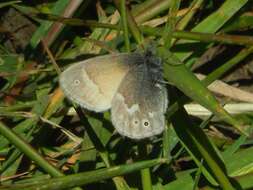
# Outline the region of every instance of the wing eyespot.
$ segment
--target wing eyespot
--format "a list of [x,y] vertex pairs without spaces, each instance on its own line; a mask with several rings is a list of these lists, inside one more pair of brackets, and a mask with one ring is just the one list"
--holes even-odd
[[145,127],[149,127],[150,125],[150,121],[146,119],[143,119],[142,121],[142,125]]
[[139,121],[138,119],[134,118],[132,121],[132,122],[134,126],[138,126],[140,122]]
[[77,79],[73,81],[73,85],[76,86],[78,86],[80,84],[80,80]]

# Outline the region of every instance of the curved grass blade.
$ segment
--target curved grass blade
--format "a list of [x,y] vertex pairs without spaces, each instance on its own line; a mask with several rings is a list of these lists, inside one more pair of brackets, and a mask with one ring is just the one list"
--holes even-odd
[[62,177],[55,178],[47,180],[43,180],[43,182],[39,181],[35,181],[32,183],[11,185],[9,186],[2,186],[0,189],[3,190],[18,190],[22,189],[31,190],[35,190],[39,188],[41,190],[55,190],[73,188],[71,187],[86,185],[84,184],[89,184],[94,182],[112,178],[113,177],[126,174],[142,169],[147,168],[166,162],[166,159],[153,159],[155,160],[143,161],[126,165],[115,166],[110,168],[104,169],[100,169],[95,171],[78,173],[79,174],[74,174]]
[[0,3],[0,8],[1,8],[12,5],[17,3],[21,3],[23,1],[19,0],[15,0],[17,1],[12,1]]
[[221,119],[235,127],[238,130],[244,134],[248,135],[249,131],[249,127],[245,126],[241,126],[241,123],[236,120],[228,113],[225,110],[218,102],[208,89],[200,82],[192,72],[173,55],[166,50],[160,47],[160,53],[162,58],[166,59],[167,64],[164,65],[165,76],[168,81],[174,85],[183,92],[189,97],[205,107],[211,111]]

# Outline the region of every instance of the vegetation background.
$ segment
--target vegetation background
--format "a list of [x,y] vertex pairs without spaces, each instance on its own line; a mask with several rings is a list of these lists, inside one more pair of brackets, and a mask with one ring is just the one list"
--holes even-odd
[[[253,189],[252,165],[253,161],[252,134],[252,110],[253,95],[252,74],[253,70],[252,51],[253,6],[251,0],[224,0],[220,1],[208,0],[128,0],[101,1],[81,0],[42,0],[38,1],[0,1],[0,89],[0,175],[1,189],[25,190],[40,189],[141,189],[145,190],[202,189]],[[65,99],[58,85],[58,75],[66,66],[88,57],[115,52],[129,52],[141,47],[148,40],[154,41],[158,48],[158,53],[164,61],[164,77],[169,82],[168,88],[170,102],[167,114],[167,127],[163,134],[152,139],[135,141],[122,137],[115,132],[110,120],[110,113],[97,114],[76,109]],[[204,106],[209,112],[198,105]]]

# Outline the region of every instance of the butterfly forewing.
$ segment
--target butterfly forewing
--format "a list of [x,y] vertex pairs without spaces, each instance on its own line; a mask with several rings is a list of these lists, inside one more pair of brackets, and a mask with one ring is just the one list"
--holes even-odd
[[66,96],[73,101],[82,107],[93,111],[100,112],[104,111],[110,108],[112,99],[119,85],[126,74],[130,70],[132,60],[139,56],[135,54],[119,53],[119,54],[100,56],[82,61],[71,66],[62,73],[60,77],[60,85]]

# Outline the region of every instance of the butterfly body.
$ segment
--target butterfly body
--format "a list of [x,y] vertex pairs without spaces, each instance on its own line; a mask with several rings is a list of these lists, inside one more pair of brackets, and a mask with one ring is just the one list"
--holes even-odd
[[119,53],[119,54],[100,56],[75,64],[62,73],[60,77],[60,85],[67,97],[78,104],[82,107],[94,111],[101,112],[111,108],[111,114],[112,122],[118,132],[122,135],[134,139],[141,139],[150,137],[159,134],[164,130],[165,122],[164,113],[166,112],[167,104],[167,92],[163,82],[162,71],[162,64],[161,60],[148,53]]

